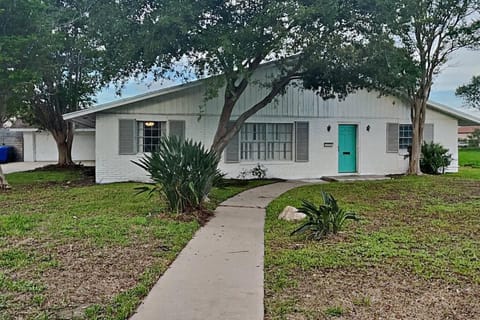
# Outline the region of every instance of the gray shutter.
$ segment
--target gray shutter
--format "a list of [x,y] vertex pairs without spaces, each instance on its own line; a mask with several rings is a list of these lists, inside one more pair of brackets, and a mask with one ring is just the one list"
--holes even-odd
[[120,119],[119,122],[119,154],[123,155],[127,155],[136,154],[135,132],[136,128],[136,120],[126,119]]
[[177,136],[180,140],[184,140],[185,138],[185,130],[186,124],[185,126],[185,121],[173,120],[174,121],[169,121],[169,135],[172,136]]
[[424,128],[423,137],[424,137],[423,141],[429,143],[434,141],[434,125],[432,124],[425,124]]
[[309,122],[295,122],[295,162],[305,162],[309,161]]
[[[230,141],[227,146],[225,150],[225,162],[228,163],[235,163],[239,162],[239,134],[237,133]],[[234,123],[234,121],[230,121],[228,125],[227,126],[227,130],[230,130]]]
[[386,142],[387,144],[386,148],[388,153],[397,153],[399,150],[399,125],[396,123],[387,123],[386,130]]

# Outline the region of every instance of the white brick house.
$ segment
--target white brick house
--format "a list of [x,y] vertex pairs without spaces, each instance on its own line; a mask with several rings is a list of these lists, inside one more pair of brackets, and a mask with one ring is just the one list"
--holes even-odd
[[[408,106],[394,97],[380,96],[374,92],[361,91],[348,96],[344,101],[334,100],[324,100],[311,91],[291,86],[284,95],[249,119],[239,135],[235,137],[222,156],[220,169],[235,178],[244,169],[250,169],[260,162],[267,168],[268,176],[288,179],[317,178],[328,175],[355,174],[395,174],[404,173],[408,167],[407,147],[411,141],[410,111]],[[154,147],[160,136],[174,134],[202,142],[208,147],[212,143],[223,102],[221,98],[215,98],[204,103],[204,94],[207,82],[201,80],[187,84],[173,87],[101,105],[88,109],[65,115],[65,119],[95,128],[96,182],[101,183],[135,180],[140,181],[148,180],[147,173],[132,163]],[[452,108],[431,102],[428,107],[426,120],[425,139],[440,143],[449,149],[454,160],[448,171],[458,171],[457,124],[480,124],[480,119]],[[266,89],[255,85],[250,85],[239,101],[232,117],[236,117],[266,94]],[[262,70],[256,77],[265,76]]]

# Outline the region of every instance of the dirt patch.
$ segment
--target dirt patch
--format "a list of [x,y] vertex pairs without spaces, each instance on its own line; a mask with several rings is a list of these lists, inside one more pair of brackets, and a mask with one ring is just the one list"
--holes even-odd
[[[18,317],[22,319],[22,314],[28,316],[32,314],[32,309],[39,307],[43,310],[47,310],[54,318],[69,319],[83,315],[85,308],[94,304],[106,304],[115,296],[135,286],[143,272],[155,262],[158,262],[158,256],[170,250],[159,241],[127,247],[117,247],[113,246],[101,248],[97,248],[85,243],[78,242],[71,244],[65,244],[53,247],[42,245],[33,241],[27,245],[37,247],[43,256],[52,256],[59,265],[55,267],[47,269],[39,274],[37,268],[14,273],[9,276],[14,279],[35,279],[36,282],[45,284],[46,288],[42,292],[43,300],[40,306],[31,306],[32,294],[20,295],[15,298],[18,309]],[[168,260],[164,259],[167,265]]]
[[203,226],[214,217],[214,212],[210,210],[205,209],[203,210],[199,210],[188,213],[180,213],[178,214],[166,212],[162,212],[155,215],[158,218],[162,220],[166,220],[184,222],[189,222],[196,221],[202,226]]
[[295,276],[299,284],[298,288],[290,289],[282,295],[275,297],[267,297],[271,301],[278,299],[293,299],[297,301],[296,308],[301,312],[294,312],[288,315],[286,319],[330,319],[325,313],[326,309],[337,306],[345,310],[338,319],[470,319],[480,319],[480,286],[473,284],[449,284],[440,280],[427,280],[416,277],[407,272],[399,272],[382,268],[372,268],[367,270],[352,269],[329,270],[304,273],[300,272]]

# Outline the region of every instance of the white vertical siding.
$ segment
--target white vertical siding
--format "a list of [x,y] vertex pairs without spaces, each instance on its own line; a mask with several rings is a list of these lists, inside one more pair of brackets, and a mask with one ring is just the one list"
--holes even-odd
[[[268,170],[268,176],[290,179],[309,178],[318,178],[325,175],[338,175],[338,124],[354,124],[358,126],[357,139],[357,161],[359,174],[397,174],[405,172],[408,166],[408,159],[401,153],[386,153],[386,123],[410,123],[409,107],[397,99],[387,96],[380,96],[374,92],[362,91],[350,95],[344,100],[324,100],[313,92],[290,86],[285,95],[281,96],[250,119],[249,122],[270,123],[281,122],[308,121],[310,129],[309,162],[280,161],[262,162]],[[186,124],[186,137],[202,142],[207,146],[211,145],[216,129],[223,100],[224,93],[221,89],[217,97],[209,100],[205,105],[200,119],[200,107],[204,102],[204,87],[197,86],[114,109],[97,114],[96,154],[97,182],[102,183],[133,180],[148,180],[147,174],[130,162],[142,156],[141,154],[131,156],[118,154],[118,119],[150,120],[155,121],[184,120]],[[428,109],[427,114],[427,122],[434,123],[434,140],[449,148],[455,159],[450,170],[455,171],[458,167],[457,137],[456,139],[457,120]],[[265,96],[268,90],[257,86],[249,86],[237,105],[233,117],[235,118]],[[219,168],[232,177],[236,177],[242,169],[251,169],[257,162],[226,163],[222,160]],[[327,142],[333,143],[333,147],[324,147]],[[330,124],[331,131],[326,130]],[[370,125],[370,131],[365,130]]]
[[[24,161],[43,161],[54,162],[58,160],[58,153],[56,143],[54,139],[50,133],[46,131],[42,131],[40,132],[24,132]],[[76,131],[72,148],[72,157],[74,161],[91,161],[95,160],[95,131]]]

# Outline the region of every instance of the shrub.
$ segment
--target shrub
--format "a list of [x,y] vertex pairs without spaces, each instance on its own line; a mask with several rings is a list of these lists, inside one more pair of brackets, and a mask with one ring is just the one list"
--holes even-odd
[[421,150],[422,154],[420,162],[421,171],[428,174],[433,174],[444,173],[445,168],[449,166],[452,160],[452,155],[447,151],[450,151],[442,146],[442,145],[431,142],[429,143],[424,143]]
[[266,167],[258,163],[255,167],[250,170],[250,174],[257,179],[263,179],[266,177],[266,173],[267,171]]
[[258,163],[255,167],[249,170],[248,170],[244,168],[242,169],[237,177],[237,178],[242,179],[246,179],[250,176],[256,179],[263,179],[267,176],[266,175],[268,169],[264,166],[262,164]]
[[298,233],[307,233],[309,238],[319,240],[331,233],[335,234],[342,229],[347,220],[359,220],[359,217],[353,212],[349,212],[339,207],[335,198],[330,194],[322,191],[323,204],[320,204],[318,207],[314,204],[306,200],[302,200],[302,205],[298,210],[307,216],[308,220],[297,229],[292,232],[291,235]]
[[171,210],[178,212],[190,212],[199,209],[203,209],[204,202],[213,185],[221,180],[223,176],[217,168],[219,158],[213,150],[206,150],[201,143],[190,140],[182,141],[176,137],[162,138],[157,151],[147,154],[137,162],[133,162],[148,172],[155,184],[154,188],[144,187],[139,188],[140,193],[148,191],[151,194],[157,191],[164,195]]

